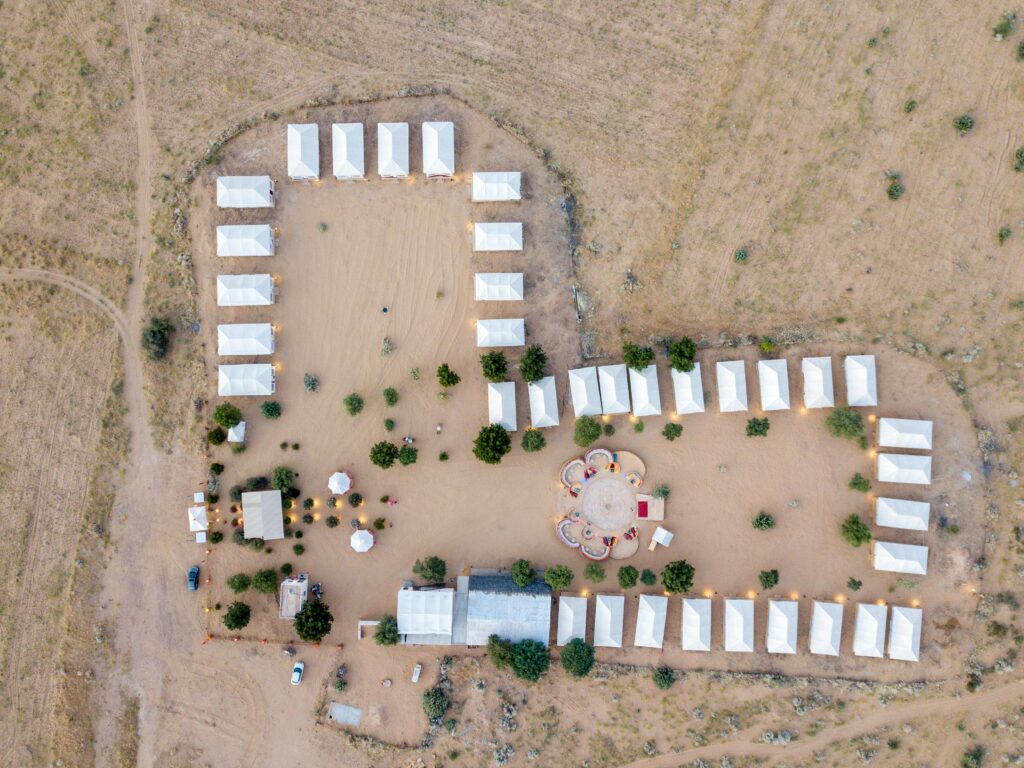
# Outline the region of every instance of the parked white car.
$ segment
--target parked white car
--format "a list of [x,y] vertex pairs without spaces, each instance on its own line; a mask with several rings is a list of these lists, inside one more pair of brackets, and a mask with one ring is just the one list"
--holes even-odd
[[291,685],[299,685],[302,680],[304,672],[304,661],[297,661],[292,670],[291,681]]

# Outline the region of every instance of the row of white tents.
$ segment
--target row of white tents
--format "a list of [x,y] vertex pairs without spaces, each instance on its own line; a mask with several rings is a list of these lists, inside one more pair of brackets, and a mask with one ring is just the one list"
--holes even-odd
[[[275,348],[275,329],[271,323],[256,323],[218,324],[217,329],[218,355],[228,357],[236,356],[255,357],[273,355]],[[218,395],[223,396],[268,396],[276,392],[276,376],[271,363],[247,363],[243,364],[221,364],[218,369]],[[217,280],[217,302],[220,307],[268,306],[273,304],[276,292],[272,277],[268,274],[247,274],[243,275],[218,275]]]

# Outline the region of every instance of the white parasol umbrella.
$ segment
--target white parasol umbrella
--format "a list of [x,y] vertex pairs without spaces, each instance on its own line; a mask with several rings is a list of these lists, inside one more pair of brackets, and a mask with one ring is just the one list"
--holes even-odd
[[208,523],[207,510],[206,506],[193,506],[188,508],[189,531],[192,532],[206,531],[209,527]]
[[352,485],[351,478],[347,473],[338,471],[334,473],[329,479],[328,486],[329,490],[334,494],[343,494],[349,491]]
[[352,535],[350,539],[350,546],[357,552],[365,552],[372,548],[374,544],[373,534],[366,530],[357,530]]

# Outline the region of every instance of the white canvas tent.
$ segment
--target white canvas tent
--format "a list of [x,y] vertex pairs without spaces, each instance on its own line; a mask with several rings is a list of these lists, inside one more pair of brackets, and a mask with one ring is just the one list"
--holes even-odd
[[875,511],[876,515],[875,520],[877,525],[908,530],[927,531],[929,526],[930,512],[930,504],[926,502],[880,497],[876,499]]
[[925,485],[930,485],[932,460],[930,456],[899,454],[880,453],[877,458],[877,480],[885,482]]
[[268,396],[274,393],[276,386],[275,375],[271,364],[241,364],[239,365],[220,365],[218,369],[218,393],[221,397],[238,396]]
[[517,201],[521,199],[521,172],[474,172],[472,176],[472,198],[473,202]]
[[797,601],[783,600],[769,600],[766,639],[766,649],[768,653],[787,654],[793,654],[797,653],[798,605]]
[[543,428],[555,426],[559,424],[558,406],[555,381],[555,376],[547,376],[535,382],[528,384],[528,389],[531,417],[531,426],[535,428]]
[[846,381],[847,401],[850,406],[859,406],[866,407],[877,406],[877,389],[875,359],[875,355],[855,355],[846,357],[844,361],[844,372]]
[[575,416],[598,415],[602,413],[602,405],[596,367],[591,366],[568,371],[569,384]]
[[624,606],[624,597],[620,595],[613,595],[597,594],[595,600],[594,647],[622,648]]
[[246,492],[241,494],[241,499],[244,530],[244,539],[259,538],[267,541],[280,539],[284,539],[284,531],[282,507],[282,496],[280,490],[269,490],[256,492]]
[[352,481],[349,473],[338,471],[332,474],[328,481],[328,488],[331,494],[346,494],[352,486]]
[[269,208],[274,207],[274,199],[273,182],[269,176],[219,176],[217,180],[217,205],[221,208]]
[[246,425],[246,421],[241,421],[232,427],[228,428],[227,435],[227,442],[232,443],[245,443]]
[[809,649],[812,654],[838,656],[841,642],[843,613],[844,608],[841,603],[815,601],[813,605],[809,642]]
[[856,622],[853,643],[853,653],[858,656],[878,658],[883,657],[888,607],[883,605],[859,603],[857,607]]
[[716,372],[718,389],[719,409],[720,413],[745,411],[748,409],[747,392],[745,376],[745,363],[741,360],[734,361],[724,361],[716,363]]
[[904,544],[882,541],[875,541],[873,545],[874,551],[874,566],[876,570],[917,575],[927,575],[928,550],[927,546]]
[[823,357],[807,357],[802,359],[802,369],[804,388],[804,404],[807,409],[822,408],[833,408],[835,404],[831,357],[825,356]]
[[686,372],[678,371],[672,368],[671,373],[675,403],[675,412],[679,414],[704,413],[705,406],[700,364],[695,362],[693,370]]
[[512,347],[525,345],[525,321],[521,319],[490,319],[478,320],[476,325],[477,335],[477,347]]
[[474,224],[474,251],[481,252],[519,251],[523,250],[523,231],[521,222],[479,222]]
[[480,301],[522,301],[524,297],[523,273],[475,273],[475,300]]
[[451,644],[454,612],[455,594],[451,588],[418,590],[409,588],[404,588],[398,591],[397,600],[397,614],[398,632],[404,644]]
[[748,599],[726,599],[724,613],[724,647],[726,652],[734,652],[751,653],[754,649],[754,620],[753,601]]
[[639,371],[629,368],[628,373],[633,406],[633,415],[638,417],[660,415],[661,409],[660,392],[657,375],[657,366],[652,364]]
[[498,424],[508,431],[513,432],[517,431],[517,423],[515,393],[515,382],[503,382],[499,383],[488,383],[488,424]]
[[702,598],[683,598],[682,603],[681,632],[681,643],[683,651],[698,651],[709,652],[711,648],[711,632],[712,608],[710,599]]
[[218,306],[268,306],[274,304],[274,285],[270,274],[246,274],[242,275],[217,275],[217,298]]
[[587,617],[587,598],[578,596],[568,596],[562,595],[559,599],[557,631],[556,641],[558,646],[564,646],[574,639],[585,640]]
[[880,418],[878,430],[878,444],[883,447],[922,450],[932,450],[932,420],[921,420],[886,418]]
[[319,178],[319,132],[317,124],[288,124],[287,131],[288,176],[294,180],[311,180]]
[[786,410],[790,408],[790,399],[787,362],[785,359],[759,360],[757,366],[759,378],[761,409],[766,411]]
[[207,509],[206,504],[202,505],[189,507],[187,511],[188,515],[189,531],[194,532],[206,531],[209,527]]
[[383,178],[406,178],[409,174],[409,131],[407,123],[379,123],[377,132],[378,152],[378,175]]
[[447,121],[438,122],[423,122],[422,127],[422,157],[424,174],[429,177],[453,177],[455,170],[454,123]]
[[332,156],[333,174],[337,180],[356,180],[365,178],[364,124],[358,123],[338,123],[332,124]]
[[275,346],[275,340],[273,328],[270,323],[259,323],[255,324],[221,324],[217,326],[218,336],[218,355],[223,356],[260,356],[273,354]]
[[634,647],[662,648],[666,618],[667,614],[668,598],[661,595],[655,595],[641,594],[639,597],[637,617],[634,636]]
[[364,553],[370,550],[374,544],[374,536],[370,531],[361,529],[353,532],[350,537],[350,547],[355,551],[359,553]]
[[551,591],[509,591],[505,589],[477,588],[473,586],[477,578],[470,576],[467,609],[466,642],[468,646],[485,646],[492,633],[516,643],[529,638],[548,646],[550,634]]
[[272,228],[268,225],[221,225],[216,227],[217,247],[217,257],[246,257],[269,256],[274,255],[274,241]]
[[893,606],[889,637],[888,654],[890,659],[919,662],[922,617],[921,609],[899,606]]
[[604,414],[616,414],[630,412],[630,403],[627,372],[625,364],[612,365],[600,366],[598,371],[601,399]]

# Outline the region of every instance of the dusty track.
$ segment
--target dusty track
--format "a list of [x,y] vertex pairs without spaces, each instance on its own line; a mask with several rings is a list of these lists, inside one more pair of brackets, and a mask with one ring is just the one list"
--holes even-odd
[[0,268],[0,282],[27,281],[40,282],[60,287],[86,299],[99,308],[110,318],[123,341],[127,342],[129,335],[127,322],[123,314],[113,301],[108,298],[98,289],[73,277],[57,272],[31,268]]

